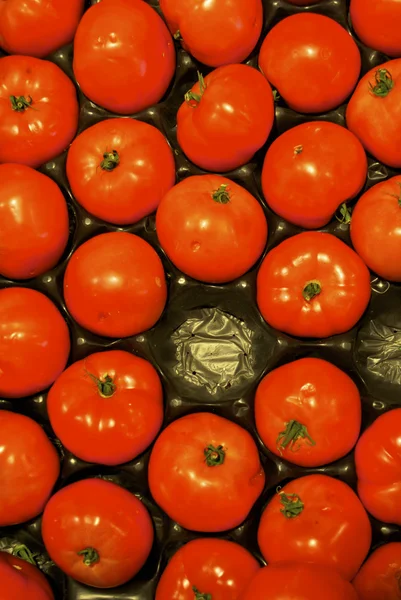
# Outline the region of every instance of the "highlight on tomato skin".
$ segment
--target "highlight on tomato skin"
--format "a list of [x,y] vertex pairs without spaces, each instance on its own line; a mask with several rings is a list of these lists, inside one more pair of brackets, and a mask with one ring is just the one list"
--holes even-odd
[[352,582],[358,594],[360,600],[396,600],[400,597],[401,589],[401,542],[392,542],[380,546],[369,556]]
[[[0,551],[0,578],[2,589],[2,594],[7,593],[1,597],[5,600],[55,600],[50,586],[44,574],[35,566],[35,562],[30,551],[24,546],[19,544],[13,548],[13,552],[23,555],[24,559],[20,558],[16,555],[4,551]],[[12,596],[7,595],[10,593]]]

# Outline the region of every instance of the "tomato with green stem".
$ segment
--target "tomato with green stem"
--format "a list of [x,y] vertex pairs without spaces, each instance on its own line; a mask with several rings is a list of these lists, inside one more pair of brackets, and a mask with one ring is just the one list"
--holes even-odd
[[358,594],[360,600],[399,600],[401,593],[401,542],[394,542],[385,544],[376,549],[369,557],[353,580],[353,584]]
[[[2,589],[2,600],[54,600],[54,596],[50,586],[46,578],[36,566],[32,553],[25,547],[20,545],[15,547],[13,553],[0,552],[0,578]],[[22,556],[25,558],[18,558]]]

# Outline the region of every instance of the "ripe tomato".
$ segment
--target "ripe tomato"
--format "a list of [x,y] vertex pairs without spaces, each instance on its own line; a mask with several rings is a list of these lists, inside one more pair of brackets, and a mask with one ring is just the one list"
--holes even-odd
[[241,276],[253,266],[263,252],[267,239],[267,222],[261,205],[248,191],[232,181],[218,175],[191,176],[173,187],[162,200],[157,211],[156,220],[157,234],[161,245],[170,259],[178,268],[191,277],[210,283],[224,283]]
[[401,574],[401,543],[394,542],[386,544],[376,549],[373,553],[367,560],[355,578],[353,584],[358,594],[360,600],[399,600],[401,593],[401,586],[400,582]]
[[211,72],[205,79],[199,74],[199,80],[186,95],[177,115],[177,136],[178,142],[184,152],[192,162],[204,169],[212,171],[228,171],[249,162],[257,150],[266,142],[274,121],[274,103],[272,91],[268,82],[257,70],[246,65],[236,64],[221,67]]
[[162,262],[153,247],[138,236],[123,232],[112,232],[99,235],[87,241],[74,252],[68,264],[64,279],[64,296],[67,307],[74,319],[83,327],[96,334],[115,338],[132,336],[150,328],[155,324],[163,312],[167,297],[167,289]]
[[305,113],[316,113],[328,111],[338,106],[345,101],[355,87],[360,73],[361,61],[359,50],[355,42],[346,30],[334,20],[319,14],[302,12],[286,18],[273,27],[267,35],[262,45],[259,56],[259,66],[261,70],[292,110]]
[[238,600],[241,594],[247,585],[260,569],[260,565],[252,555],[244,548],[238,544],[225,540],[209,538],[202,538],[191,541],[183,546],[177,551],[169,562],[161,577],[156,592],[155,600],[170,600],[174,598],[182,600],[188,600],[212,598],[216,600]]
[[255,399],[255,416],[257,430],[263,442],[272,453],[300,466],[315,467],[330,463],[344,456],[354,447],[359,435],[361,423],[361,403],[358,389],[350,377],[329,362],[315,358],[303,358],[277,368],[267,374],[258,386]]
[[44,575],[34,566],[28,562],[5,552],[0,552],[0,578],[2,589],[2,600],[55,600],[51,588]]
[[277,138],[269,148],[264,161],[262,172],[262,187],[266,201],[272,210],[288,221],[302,227],[310,229],[323,227],[329,222],[340,205],[356,196],[364,185],[367,173],[367,159],[362,145],[354,135],[343,127],[330,122],[319,121],[302,124],[287,131]]
[[43,294],[30,289],[15,287],[0,289],[0,396],[8,398],[14,398],[31,395],[46,389],[51,385],[64,369],[68,359],[70,348],[69,330],[65,321],[55,305]]
[[84,0],[35,0],[0,0],[0,46],[10,54],[20,54],[42,58],[72,41],[84,8]]
[[[377,0],[351,0],[350,7],[350,16],[353,27],[357,35],[364,44],[389,56],[396,57],[401,55],[401,41],[399,33],[401,26],[401,6],[399,0],[382,0],[378,3]],[[385,28],[378,26],[379,23],[385,23]]]
[[175,164],[172,151],[165,138],[155,127],[134,119],[123,118],[105,120],[87,129],[74,140],[68,153],[66,169],[73,195],[86,210],[101,219],[119,225],[132,224],[155,211],[162,197],[175,184]]
[[59,459],[56,451],[40,426],[32,419],[22,415],[5,410],[0,410],[0,437],[1,441],[0,464],[0,469],[2,481],[2,491],[0,495],[0,527],[22,523],[35,517],[42,512],[59,475]]
[[75,88],[72,82],[62,70],[51,62],[35,58],[14,55],[0,58],[0,163],[14,163],[25,164],[35,168],[61,154],[68,146],[76,133],[78,122],[78,102]]
[[150,363],[127,352],[116,350],[96,353],[75,363],[62,373],[50,390],[47,399],[47,408],[52,428],[64,446],[76,456],[86,461],[108,465],[117,465],[133,459],[146,449],[156,437],[163,420],[163,392],[158,374]]
[[239,63],[245,60],[255,47],[262,29],[263,11],[261,0],[210,0],[206,2],[199,0],[160,0],[160,6],[171,32],[176,39],[180,39],[183,47],[198,60],[207,65],[215,67],[233,63]]
[[358,479],[358,493],[366,509],[377,519],[384,522],[401,525],[401,515],[399,507],[401,492],[401,446],[400,442],[401,420],[401,409],[399,408],[381,415],[362,435],[357,444],[355,452],[355,461]]
[[88,8],[79,24],[74,41],[73,71],[82,91],[93,102],[111,111],[121,114],[135,113],[159,102],[166,91],[175,72],[175,50],[173,41],[165,24],[153,8],[141,0],[104,0]]
[[379,183],[368,190],[358,201],[352,215],[351,226],[351,237],[354,248],[370,269],[381,277],[392,281],[401,282],[401,176],[397,176],[386,181]]
[[99,588],[107,588],[121,585],[136,575],[148,558],[153,542],[154,535],[152,521],[144,504],[131,493],[118,485],[101,479],[94,478],[76,482],[65,487],[52,496],[45,508],[42,521],[42,535],[47,551],[54,562],[69,576],[85,584]]
[[194,413],[181,418],[171,423],[157,439],[152,451],[149,464],[149,486],[154,499],[169,517],[187,529],[205,532],[215,532],[227,530],[238,526],[244,521],[264,487],[265,475],[255,442],[246,430],[232,422],[211,413]]
[[362,316],[369,302],[371,294],[369,271],[358,255],[343,242],[331,234],[316,232],[305,232],[285,240],[267,254],[258,273],[257,282],[257,302],[263,317],[272,327],[294,336],[303,337],[326,337],[345,332],[352,328]]

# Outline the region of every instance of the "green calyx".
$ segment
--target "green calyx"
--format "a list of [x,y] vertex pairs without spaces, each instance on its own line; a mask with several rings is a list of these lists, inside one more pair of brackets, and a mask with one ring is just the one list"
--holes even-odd
[[381,68],[376,71],[375,76],[375,85],[369,82],[370,90],[375,96],[380,97],[386,97],[390,93],[394,86],[394,82],[391,74],[387,69]]
[[222,184],[216,191],[212,193],[212,199],[216,202],[220,204],[226,204],[230,202],[230,196],[228,192],[228,184]]
[[32,104],[33,99],[29,96],[26,97],[22,96],[10,96],[10,100],[11,104],[13,110],[17,112],[22,112],[26,110],[28,108],[32,108],[31,104]]
[[212,600],[212,595],[208,593],[201,593],[194,585],[192,588],[194,595],[195,600]]
[[110,398],[114,394],[116,390],[116,386],[114,383],[112,378],[106,373],[101,379],[96,377],[91,372],[85,371],[89,376],[96,384],[100,395],[105,398]]
[[115,150],[110,151],[112,152],[105,152],[103,155],[103,159],[100,164],[100,166],[103,170],[107,171],[111,171],[115,169],[120,163],[120,159],[117,151]]
[[76,553],[78,554],[78,555],[83,557],[83,562],[86,566],[90,566],[100,561],[100,557],[97,551],[97,550],[91,547],[88,547]]
[[216,447],[210,444],[204,449],[205,461],[207,465],[211,467],[218,466],[223,464],[225,459],[225,452],[222,445]]
[[12,551],[12,555],[25,561],[35,566],[36,566],[35,556],[37,556],[37,554],[33,554],[26,545],[22,544],[19,544],[14,547]]
[[400,188],[398,195],[396,194],[389,194],[393,197],[396,198],[400,207],[401,207],[401,182],[397,182]]
[[283,492],[278,489],[277,492],[280,498],[280,501],[283,506],[280,511],[287,519],[294,518],[300,515],[304,508],[304,504],[300,498],[297,494],[287,494]]
[[286,424],[285,430],[279,432],[276,442],[277,447],[280,453],[288,447],[292,451],[296,451],[300,448],[299,440],[304,439],[308,445],[313,446],[317,444],[312,438],[307,430],[306,426],[295,420],[291,420]]
[[174,34],[173,36],[174,40],[178,41],[182,41],[182,39],[183,39],[181,35],[180,30],[177,30]]
[[198,74],[198,78],[200,93],[198,94],[195,93],[191,91],[191,90],[186,93],[184,97],[185,101],[192,107],[197,107],[200,102],[203,95],[206,89],[206,85],[202,74],[198,71],[197,74]]
[[346,203],[343,203],[338,210],[339,214],[338,216],[336,213],[336,219],[341,223],[343,223],[347,225],[351,222],[352,218],[351,213],[352,215],[352,210],[348,207]]
[[303,290],[303,296],[306,301],[309,302],[315,297],[320,294],[322,290],[321,285],[319,281],[309,281],[305,286]]

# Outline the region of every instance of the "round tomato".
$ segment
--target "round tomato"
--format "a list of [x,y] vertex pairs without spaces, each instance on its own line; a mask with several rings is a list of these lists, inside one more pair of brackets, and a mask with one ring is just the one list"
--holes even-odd
[[102,2],[92,5],[85,13],[78,27],[74,41],[73,71],[82,91],[93,102],[111,111],[124,115],[138,112],[160,101],[167,89],[175,72],[175,52],[173,40],[164,22],[152,7],[141,0],[102,0]]
[[184,48],[198,60],[207,65],[215,67],[233,63],[239,63],[245,60],[255,47],[262,29],[263,11],[261,0],[210,0],[206,2],[198,0],[160,0],[160,6],[171,32],[175,38],[180,40]]
[[358,594],[360,600],[399,600],[401,596],[401,543],[394,542],[386,544],[376,549],[373,553],[367,560],[355,578],[353,584]]
[[236,64],[221,67],[211,72],[205,79],[199,74],[199,80],[186,95],[177,115],[177,140],[183,151],[192,162],[204,169],[212,171],[227,171],[240,166],[251,160],[256,151],[266,142],[274,121],[274,103],[272,91],[269,84],[260,72],[246,65]]
[[74,319],[82,326],[96,334],[115,338],[132,336],[150,328],[155,324],[163,312],[167,297],[167,289],[162,262],[153,247],[138,236],[123,232],[112,232],[99,235],[87,241],[74,252],[67,266],[64,279],[64,296],[67,307]]
[[63,195],[58,187],[51,179],[27,166],[15,164],[2,164],[0,170],[0,274],[10,279],[28,279],[42,274],[56,265],[64,252],[69,237],[69,223],[67,206]]
[[251,268],[261,255],[266,244],[268,231],[266,219],[260,203],[246,190],[232,181],[218,175],[190,176],[172,188],[162,200],[157,211],[156,220],[157,234],[161,245],[172,262],[182,271],[193,278],[210,283],[224,283],[239,277]]
[[64,446],[76,456],[85,461],[109,465],[116,465],[132,460],[147,448],[157,435],[163,420],[163,394],[160,380],[156,371],[150,363],[127,352],[115,350],[93,354],[75,363],[62,373],[50,390],[47,399],[47,408],[53,430]]
[[305,123],[290,129],[277,138],[269,148],[264,161],[262,172],[262,188],[266,201],[272,210],[291,223],[308,229],[321,228],[329,222],[340,205],[356,196],[364,185],[367,173],[367,159],[363,147],[357,138],[345,128],[330,122],[321,121]]
[[144,504],[131,493],[118,485],[101,479],[94,478],[76,482],[61,489],[49,500],[44,512],[42,522],[42,535],[47,551],[54,562],[69,576],[85,584],[98,588],[107,588],[121,585],[135,576],[145,563],[152,547],[154,535],[152,521]]
[[42,512],[59,475],[59,461],[58,454],[40,426],[32,419],[22,415],[5,410],[0,410],[0,438],[1,442],[0,465],[2,491],[0,495],[0,527],[22,523],[35,517]]
[[260,565],[252,555],[244,548],[238,544],[225,540],[209,538],[202,538],[191,541],[183,546],[177,551],[169,562],[161,577],[156,592],[155,600],[170,600],[174,598],[182,600],[206,599],[221,600],[238,600],[242,592],[250,581],[260,569]]
[[[370,48],[372,48],[392,57],[401,56],[401,41],[399,33],[401,26],[401,5],[399,0],[364,0],[351,0],[350,7],[350,15],[352,24],[355,31],[360,40]],[[385,24],[385,28],[380,26],[381,23]]]
[[259,56],[259,67],[270,82],[278,91],[290,108],[302,113],[318,113],[328,111],[338,106],[345,101],[355,87],[360,73],[361,61],[359,50],[355,42],[346,30],[334,20],[322,15],[308,12],[303,12],[286,18],[273,27],[267,35],[262,45]]
[[62,70],[51,62],[35,58],[14,55],[0,58],[0,163],[12,163],[25,164],[35,168],[61,154],[69,145],[77,130],[79,109],[75,87],[72,82]]
[[49,387],[64,369],[68,359],[70,348],[69,330],[65,321],[55,305],[43,294],[30,289],[15,287],[0,289],[0,396],[11,398],[32,395]]
[[266,507],[262,515],[258,531],[258,542],[262,553],[268,564],[282,561],[309,562],[333,568],[341,574],[345,579],[350,580],[356,575],[369,550],[371,541],[371,528],[368,516],[357,496],[350,487],[338,479],[319,474],[306,476],[294,480],[279,490]]
[[55,600],[51,588],[44,575],[33,565],[26,561],[5,552],[0,552],[0,577],[2,592],[2,600]]
[[0,46],[10,54],[20,54],[42,58],[72,41],[84,8],[84,0],[0,0]]
[[263,442],[272,453],[300,466],[311,467],[321,466],[339,459],[348,453],[355,445],[359,435],[361,423],[361,402],[358,389],[350,377],[329,362],[315,358],[303,358],[277,368],[267,374],[258,386],[255,399],[255,416],[257,430]]
[[401,409],[399,408],[383,414],[363,433],[357,444],[355,452],[355,461],[358,479],[358,493],[366,509],[377,519],[386,523],[393,523],[401,526],[401,513],[399,508],[401,493],[401,453],[400,449]]
[[345,332],[352,328],[362,316],[369,302],[371,294],[369,271],[358,255],[346,244],[331,234],[316,232],[305,232],[285,240],[267,254],[258,273],[257,282],[257,302],[263,317],[272,327],[294,336],[303,337],[326,337]]
[[108,222],[120,225],[132,224],[155,211],[162,197],[175,184],[175,164],[172,151],[163,135],[155,127],[134,119],[123,118],[105,120],[85,130],[73,142],[68,153],[66,169],[72,192],[77,201],[89,212],[95,216]]
[[392,281],[401,282],[401,176],[397,176],[386,181],[379,183],[368,190],[358,201],[353,211],[351,223],[351,237],[354,248],[371,270],[381,277]]
[[156,441],[151,454],[149,466],[149,486],[154,499],[169,517],[187,529],[205,532],[215,532],[227,530],[238,526],[244,521],[264,487],[265,475],[255,442],[251,436],[245,429],[226,419],[210,413],[194,413],[181,418],[171,423],[161,434]]

